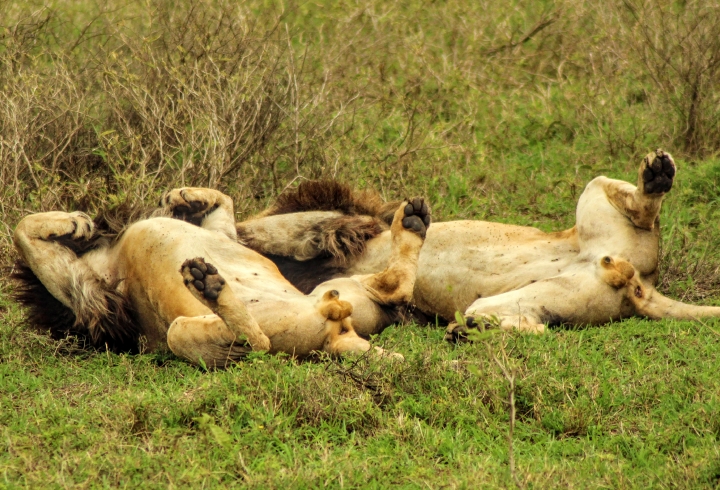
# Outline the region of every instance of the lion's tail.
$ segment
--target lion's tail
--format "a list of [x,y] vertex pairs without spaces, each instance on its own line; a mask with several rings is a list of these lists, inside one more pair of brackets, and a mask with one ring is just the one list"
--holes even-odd
[[635,306],[637,314],[653,319],[660,319],[669,318],[683,320],[696,320],[704,318],[709,318],[720,317],[720,307],[693,305],[674,300],[663,295],[653,287],[636,285],[630,296]]

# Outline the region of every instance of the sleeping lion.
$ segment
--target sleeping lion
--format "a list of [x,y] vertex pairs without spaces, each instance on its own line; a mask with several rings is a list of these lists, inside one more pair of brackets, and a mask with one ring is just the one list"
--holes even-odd
[[135,222],[114,236],[104,236],[83,212],[51,212],[32,214],[21,220],[14,233],[14,243],[21,257],[12,276],[18,280],[14,296],[29,308],[29,321],[37,327],[48,330],[56,337],[70,334],[84,337],[92,346],[118,351],[156,351],[166,348],[190,362],[220,368],[254,350],[286,353],[301,357],[320,350],[333,354],[368,351],[372,347],[364,338],[397,321],[398,309],[411,301],[419,253],[430,221],[430,208],[420,197],[395,205],[388,233],[387,265],[377,271],[319,282],[307,296],[285,279],[271,261],[237,242],[232,199],[216,190],[184,187],[168,192],[161,201],[162,209],[153,217]]
[[[654,287],[658,278],[659,242],[659,212],[663,198],[672,186],[677,167],[669,153],[658,150],[644,157],[639,168],[637,185],[600,176],[591,180],[578,200],[575,226],[565,231],[546,233],[535,228],[479,221],[455,221],[434,223],[421,250],[412,300],[420,312],[454,321],[456,311],[464,312],[464,321],[448,325],[448,338],[453,338],[479,323],[530,332],[543,332],[547,324],[596,325],[637,315],[655,319],[666,318],[689,319],[720,316],[720,308],[685,304],[663,296]],[[351,221],[364,228],[385,223],[396,203],[373,202],[369,193],[354,193],[336,182],[305,182],[295,190],[281,196],[273,207],[253,218],[237,224],[238,234],[249,246],[273,260],[288,279],[302,289],[311,290],[319,280],[380,272],[392,255],[391,232],[385,230],[360,236],[346,233]],[[335,224],[345,219],[344,228]]]

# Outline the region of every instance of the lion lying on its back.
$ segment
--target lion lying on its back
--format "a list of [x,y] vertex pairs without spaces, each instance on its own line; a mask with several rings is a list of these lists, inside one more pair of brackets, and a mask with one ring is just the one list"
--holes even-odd
[[[720,308],[688,305],[662,296],[654,287],[658,277],[659,233],[658,215],[664,195],[670,190],[677,169],[670,154],[658,150],[647,155],[640,165],[637,186],[600,176],[590,182],[578,200],[575,227],[561,232],[546,233],[534,228],[477,221],[458,221],[433,224],[420,255],[412,302],[420,311],[452,321],[456,311],[464,312],[470,327],[476,322],[498,323],[501,328],[540,332],[549,324],[600,324],[636,315],[657,319],[666,318],[690,319],[720,316]],[[353,208],[362,197],[335,183],[302,183],[298,189],[280,197],[278,204],[255,218],[237,224],[239,236],[245,238],[249,246],[275,261],[285,275],[302,289],[310,290],[317,280],[378,272],[392,255],[390,235],[387,231],[360,237],[341,251],[326,246],[325,235],[336,233],[328,223],[363,211]],[[336,207],[312,208],[312,200],[302,196],[322,188],[326,194],[335,192]],[[365,219],[382,227],[387,215],[377,212]],[[450,324],[450,337],[462,331],[464,325]]]
[[105,239],[95,231],[93,222],[83,213],[50,212],[28,215],[17,226],[13,239],[21,257],[13,276],[19,281],[15,297],[31,308],[29,321],[60,336],[71,334],[85,336],[94,346],[114,350],[159,350],[166,346],[186,360],[211,366],[223,366],[252,350],[266,350],[304,356],[318,350],[335,354],[368,351],[371,345],[359,335],[369,336],[396,321],[399,310],[411,299],[419,253],[430,221],[428,205],[419,197],[388,210],[391,258],[380,272],[321,282],[306,296],[284,278],[273,263],[237,241],[232,200],[217,190],[185,187],[168,192],[163,199],[164,214],[178,218],[156,217],[135,222],[114,238]]

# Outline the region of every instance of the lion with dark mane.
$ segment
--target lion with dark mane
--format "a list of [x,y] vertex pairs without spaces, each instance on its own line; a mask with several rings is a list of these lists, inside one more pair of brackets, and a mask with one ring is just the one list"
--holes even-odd
[[[12,276],[17,280],[14,296],[29,309],[29,323],[58,337],[69,335],[82,337],[93,347],[118,351],[155,351],[167,348],[188,361],[220,368],[254,350],[281,352],[303,357],[319,350],[334,354],[369,351],[372,347],[365,338],[397,320],[412,296],[419,253],[430,221],[430,209],[420,197],[381,210],[389,224],[390,251],[387,265],[377,272],[322,281],[304,295],[281,275],[274,263],[237,241],[232,199],[218,191],[200,188],[181,188],[165,193],[158,211],[121,229],[101,217],[96,223],[83,213],[57,211],[28,215],[18,224],[13,239],[20,256]],[[364,240],[383,231],[370,219],[361,216],[336,218],[334,239],[320,246],[348,254],[358,253]],[[356,208],[367,213],[370,208]]]
[[[667,298],[655,289],[658,273],[659,249],[659,213],[664,196],[671,189],[677,168],[670,153],[658,150],[646,155],[639,168],[637,185],[598,176],[588,184],[578,201],[575,226],[567,230],[547,234],[535,228],[478,221],[453,221],[432,224],[420,255],[412,301],[419,311],[454,321],[456,311],[464,312],[465,320],[448,326],[448,338],[455,338],[478,323],[531,332],[542,332],[547,324],[600,324],[637,315],[655,319],[666,318],[689,319],[720,316],[720,308],[690,305]],[[377,196],[368,200],[368,193],[358,194],[335,182],[308,182],[281,196],[276,205],[259,215],[237,225],[238,233],[250,247],[275,261],[284,274],[301,289],[311,290],[318,281],[380,271],[392,254],[387,211],[397,203],[382,204]],[[365,217],[365,233],[346,235],[335,224],[361,215]],[[330,196],[321,205],[308,198],[310,194]],[[374,202],[372,210],[362,206],[367,201]]]

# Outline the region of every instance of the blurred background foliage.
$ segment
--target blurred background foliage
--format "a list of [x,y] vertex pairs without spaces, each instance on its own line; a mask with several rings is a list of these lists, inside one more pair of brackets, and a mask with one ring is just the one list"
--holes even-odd
[[[711,161],[720,149],[719,97],[720,9],[717,2],[656,0],[467,2],[456,0],[430,2],[362,0],[299,2],[208,0],[169,1],[45,2],[0,0],[0,191],[3,255],[8,256],[12,226],[26,213],[52,209],[95,210],[124,203],[153,202],[165,188],[187,185],[214,186],[233,196],[240,219],[266,206],[281,190],[303,178],[335,177],[359,187],[372,186],[389,199],[420,192],[434,201],[436,217],[490,219],[525,224],[572,225],[574,205],[586,182],[599,173],[633,180],[640,157],[660,145],[684,162]],[[705,195],[717,189],[717,171],[710,180],[703,178],[697,191]]]

